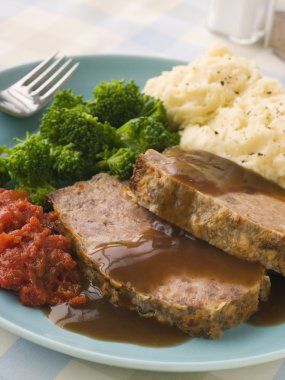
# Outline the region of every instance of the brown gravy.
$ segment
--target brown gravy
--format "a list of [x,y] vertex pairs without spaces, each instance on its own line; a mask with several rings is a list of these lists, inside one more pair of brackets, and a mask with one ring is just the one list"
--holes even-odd
[[[145,346],[160,347],[173,346],[187,341],[191,338],[178,329],[158,322],[152,318],[147,319],[139,316],[135,313],[123,307],[113,305],[107,299],[103,298],[102,294],[98,287],[91,285],[84,292],[88,298],[87,303],[81,306],[73,307],[67,304],[61,304],[50,308],[47,313],[50,320],[54,323],[70,331],[100,340],[122,342],[137,344]],[[268,326],[280,324],[285,322],[285,278],[280,276],[271,276],[271,283],[272,285],[270,299],[266,302],[261,302],[259,311],[250,318],[247,323],[256,326]]]
[[[139,292],[150,292],[168,280],[171,276],[182,277],[209,278],[225,283],[229,283],[249,287],[257,283],[263,274],[263,267],[257,264],[243,261],[231,256],[201,240],[197,240],[193,236],[158,220],[154,225],[134,240],[113,242],[98,246],[92,256],[95,262],[99,263],[101,271],[121,283],[129,283]],[[88,297],[88,302],[78,307],[74,307],[64,304],[52,307],[49,312],[49,318],[58,325],[72,331],[98,339],[112,341],[132,343],[149,346],[172,346],[186,341],[190,338],[179,330],[160,323],[153,319],[142,318],[135,313],[123,307],[113,305],[103,297],[99,289],[94,285],[85,290]],[[195,184],[196,188],[206,193],[216,195],[232,192],[262,193],[285,200],[285,191],[278,186],[266,180],[249,170],[244,169],[229,161],[206,152],[196,151],[185,154],[178,148],[170,148],[166,154],[169,159],[165,168],[173,175],[186,183]],[[272,277],[272,292],[269,301],[260,305],[260,311],[250,318],[249,323],[256,325],[269,325],[285,322],[285,299],[283,295],[285,291],[285,281],[280,277]]]
[[143,318],[134,312],[122,307],[113,305],[106,299],[102,295],[98,287],[94,286],[90,286],[85,290],[88,300],[86,304],[76,307],[64,304],[51,307],[48,311],[48,316],[50,320],[61,327],[73,332],[97,339],[110,341],[123,342],[155,347],[172,346],[183,343],[191,338],[177,328],[160,323],[152,318]]
[[[160,221],[156,221],[151,229],[147,230],[144,234],[134,241],[111,243],[100,246],[96,252],[96,262],[100,263],[102,272],[116,280],[125,283],[129,282],[137,291],[150,292],[156,287],[164,283],[172,275],[214,279],[219,281],[237,284],[248,287],[256,283],[263,274],[263,269],[260,265],[246,262],[226,254],[218,249],[180,230]],[[88,297],[87,304],[75,307],[65,304],[52,307],[49,312],[49,318],[55,323],[72,331],[98,339],[132,343],[149,346],[171,346],[186,341],[190,337],[176,328],[162,324],[151,318],[143,318],[126,308],[113,305],[103,297],[99,289],[94,286],[85,291]]]
[[249,287],[257,283],[260,279],[264,271],[261,265],[244,261],[231,256],[201,240],[196,239],[191,235],[158,220],[154,225],[137,239],[133,241],[124,241],[106,244],[102,244],[94,254],[94,258],[99,265],[102,272],[116,280],[122,283],[129,283],[137,290],[143,292],[150,292],[167,281],[171,277],[205,278],[238,285]]
[[259,307],[259,311],[252,316],[249,320],[248,323],[252,325],[259,326],[270,326],[279,324],[285,322],[285,278],[281,276],[277,275],[273,275],[270,279],[271,279],[271,293],[269,298],[267,302],[260,302]]
[[261,193],[278,199],[285,200],[285,190],[274,183],[267,180],[258,174],[231,161],[208,152],[200,150],[195,150],[188,152],[183,151],[178,147],[171,147],[163,153],[168,159],[163,163],[163,167],[167,172],[186,184],[193,186],[198,190],[204,193],[216,196],[231,192],[236,192],[252,194]]

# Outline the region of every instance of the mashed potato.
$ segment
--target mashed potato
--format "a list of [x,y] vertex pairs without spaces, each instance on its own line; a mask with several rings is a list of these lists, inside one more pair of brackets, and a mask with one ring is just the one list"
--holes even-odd
[[255,63],[244,58],[234,56],[231,52],[224,47],[217,47],[187,66],[176,66],[169,72],[165,72],[160,76],[149,80],[146,84],[144,92],[159,98],[164,101],[171,123],[182,130],[181,147],[186,150],[195,149],[203,149],[230,159],[261,174],[265,177],[278,183],[285,188],[285,92],[281,84],[276,80],[261,76],[259,69]]

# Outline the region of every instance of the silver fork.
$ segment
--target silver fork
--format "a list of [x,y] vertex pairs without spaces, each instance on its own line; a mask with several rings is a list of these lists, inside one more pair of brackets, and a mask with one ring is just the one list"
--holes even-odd
[[6,89],[0,92],[0,110],[17,117],[26,117],[32,115],[47,105],[52,98],[55,92],[64,85],[64,84],[72,75],[79,65],[79,63],[72,64],[72,59],[67,59],[63,56],[58,58],[56,53],[39,64],[27,74],[15,83]]

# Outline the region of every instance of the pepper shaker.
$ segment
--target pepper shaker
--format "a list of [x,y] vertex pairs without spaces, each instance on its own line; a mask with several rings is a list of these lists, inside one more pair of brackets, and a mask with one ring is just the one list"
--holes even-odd
[[267,34],[265,41],[265,46],[270,48],[275,54],[285,61],[285,0],[277,1],[276,4],[275,10],[272,17],[272,22]]

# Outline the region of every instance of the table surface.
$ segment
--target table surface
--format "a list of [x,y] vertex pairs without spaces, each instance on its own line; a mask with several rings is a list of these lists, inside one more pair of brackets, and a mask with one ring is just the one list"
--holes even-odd
[[[0,69],[44,58],[56,51],[69,55],[88,54],[129,54],[159,56],[189,61],[223,38],[210,33],[205,26],[208,4],[207,0],[88,0],[0,0],[1,7],[0,22]],[[64,380],[84,379],[121,380],[161,379],[166,380],[175,379],[216,380],[223,379],[280,380],[285,378],[285,362],[280,360],[265,364],[239,369],[213,372],[176,374],[158,373],[111,367],[72,358],[35,345],[0,328],[0,380],[47,380],[51,379]],[[264,73],[272,72],[285,83],[285,64],[260,44],[246,47],[227,43],[235,53],[254,59],[260,66]],[[285,0],[278,2],[285,7]]]

